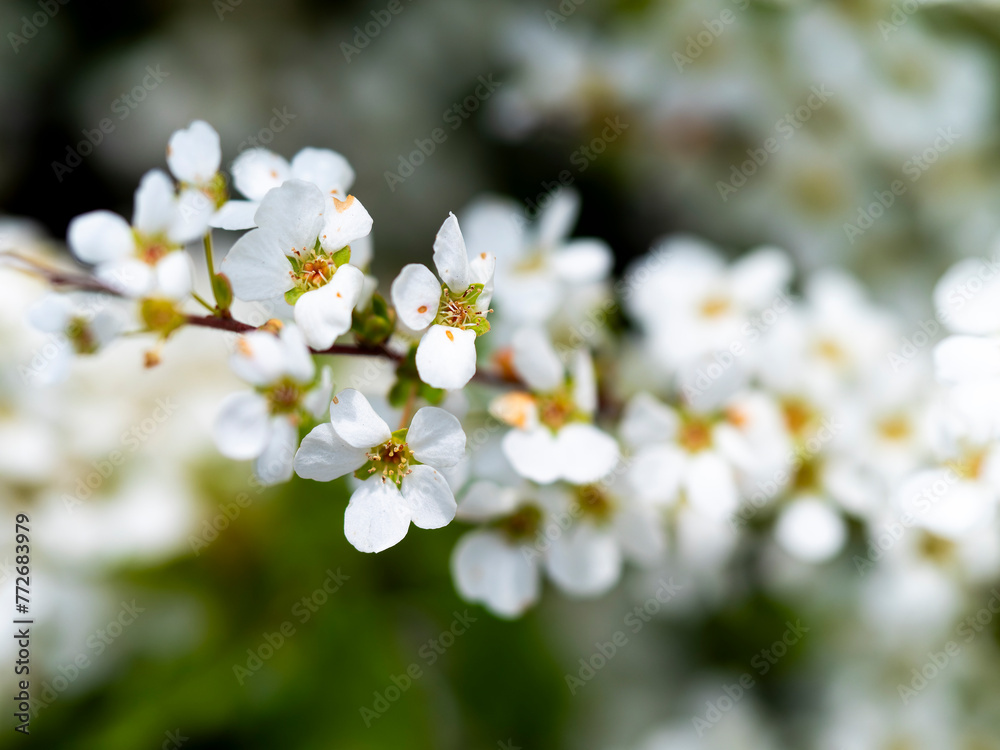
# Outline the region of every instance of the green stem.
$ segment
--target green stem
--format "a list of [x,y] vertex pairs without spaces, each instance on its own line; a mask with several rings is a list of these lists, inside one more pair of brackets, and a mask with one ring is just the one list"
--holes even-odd
[[214,307],[198,294],[192,290],[191,294],[193,298],[210,312],[214,314],[217,312],[216,308]]
[[203,240],[206,262],[210,278],[215,274],[213,257],[212,240],[211,230],[209,230],[205,235]]

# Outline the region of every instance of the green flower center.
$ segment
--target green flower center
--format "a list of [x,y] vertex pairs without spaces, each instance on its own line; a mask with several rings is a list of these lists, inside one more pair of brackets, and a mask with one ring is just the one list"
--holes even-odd
[[496,521],[494,525],[510,542],[523,542],[534,538],[540,529],[542,517],[541,511],[534,505],[524,505],[512,514]]
[[412,470],[412,466],[421,464],[416,459],[405,441],[406,435],[406,428],[393,433],[391,438],[384,444],[373,447],[366,455],[368,462],[354,473],[357,478],[366,479],[373,475],[381,475],[383,481],[391,481],[399,487],[404,477],[410,474]]
[[486,318],[489,311],[479,312],[476,308],[476,303],[484,288],[484,284],[473,284],[461,294],[453,293],[446,285],[442,285],[442,295],[437,315],[433,323],[464,330],[468,329],[476,331],[477,335],[482,335],[490,330],[490,325]]
[[275,415],[292,413],[298,410],[302,394],[302,389],[300,385],[288,378],[284,379],[264,389],[264,394],[268,402],[271,414]]

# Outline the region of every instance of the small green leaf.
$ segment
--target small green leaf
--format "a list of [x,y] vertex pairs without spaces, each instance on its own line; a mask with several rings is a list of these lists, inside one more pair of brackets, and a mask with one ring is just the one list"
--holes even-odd
[[285,293],[285,299],[288,304],[294,306],[300,297],[305,293],[303,289],[297,288],[293,288]]
[[228,278],[222,273],[213,275],[212,280],[212,289],[215,300],[220,310],[227,310],[231,307],[233,299],[233,293],[231,285]]
[[351,255],[351,250],[350,246],[345,246],[331,255],[331,259],[335,266],[339,267],[350,262]]

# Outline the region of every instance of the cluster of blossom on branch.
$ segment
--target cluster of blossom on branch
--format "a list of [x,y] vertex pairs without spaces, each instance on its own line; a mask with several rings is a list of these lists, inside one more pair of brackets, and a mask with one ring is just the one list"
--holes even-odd
[[[68,247],[90,272],[59,268],[19,253],[8,258],[22,269],[48,279],[54,289],[28,312],[33,325],[71,341],[46,375],[51,380],[70,375],[73,355],[94,355],[123,335],[148,334],[147,367],[159,363],[184,327],[201,326],[238,336],[230,358],[232,370],[248,387],[221,402],[212,432],[221,453],[234,460],[251,460],[261,483],[348,478],[354,489],[345,512],[344,535],[361,552],[380,552],[401,542],[410,528],[437,529],[456,519],[472,527],[453,550],[452,571],[459,593],[504,617],[516,617],[539,598],[543,576],[571,596],[596,596],[616,585],[626,561],[653,567],[678,558],[690,569],[714,570],[730,563],[742,539],[763,534],[773,553],[820,565],[854,545],[860,574],[882,559],[937,562],[944,553],[959,577],[984,577],[983,548],[1000,564],[994,518],[1000,483],[997,461],[1000,308],[983,261],[969,260],[949,271],[936,292],[937,314],[919,342],[908,325],[871,303],[854,279],[833,270],[813,274],[792,294],[793,265],[777,248],[759,248],[729,265],[715,249],[692,237],[671,237],[612,282],[613,252],[600,239],[570,239],[580,206],[571,190],[552,193],[534,224],[510,201],[493,197],[477,200],[458,218],[448,215],[429,248],[435,272],[421,262],[405,265],[383,295],[371,271],[373,218],[350,190],[355,173],[340,153],[307,147],[289,161],[262,148],[245,151],[231,165],[234,199],[221,172],[220,136],[200,120],[173,135],[166,152],[170,174],[153,169],[139,183],[131,222],[106,210],[74,218],[68,230]],[[372,357],[388,364],[394,377],[337,390],[333,375],[347,357]],[[260,327],[239,321],[238,306],[262,301],[278,312]],[[941,322],[957,332],[936,350],[941,386],[931,376],[930,343]],[[212,229],[244,232],[216,265]],[[198,291],[191,244],[203,244],[208,284]],[[881,530],[900,523],[906,530],[885,547]]]

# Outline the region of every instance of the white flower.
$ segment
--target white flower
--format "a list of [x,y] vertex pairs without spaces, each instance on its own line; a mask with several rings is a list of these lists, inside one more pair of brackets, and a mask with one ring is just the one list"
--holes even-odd
[[416,412],[408,429],[393,433],[360,392],[349,388],[336,395],[330,408],[331,422],[316,427],[304,439],[295,457],[295,471],[300,477],[327,482],[354,472],[366,478],[354,492],[345,513],[345,535],[350,543],[362,552],[379,552],[393,546],[403,539],[411,522],[420,528],[433,529],[447,525],[455,517],[456,503],[448,483],[439,470],[456,465],[464,456],[466,437],[457,418],[439,407],[424,407]]
[[464,387],[475,374],[476,364],[475,339],[490,329],[486,318],[493,292],[493,281],[496,259],[492,254],[483,252],[470,260],[459,224],[454,214],[449,214],[435,238],[433,260],[443,283],[423,264],[409,264],[403,268],[391,286],[391,296],[400,320],[409,329],[423,333],[416,352],[416,366],[422,381],[435,388],[456,389]]
[[351,196],[342,201],[333,198],[330,210],[319,187],[300,180],[290,180],[266,194],[255,214],[258,228],[247,233],[236,242],[221,264],[221,271],[230,281],[235,296],[246,301],[271,299],[282,294],[295,306],[294,315],[309,345],[316,349],[325,349],[350,329],[352,312],[362,293],[365,274],[350,263],[350,243],[368,235],[372,225],[371,217],[360,203]]
[[204,234],[210,225],[217,226],[217,211],[226,199],[225,182],[219,172],[221,161],[221,147],[218,133],[206,122],[198,120],[192,122],[187,129],[175,131],[168,142],[166,157],[170,171],[180,183],[179,201],[182,215],[197,237]]
[[[286,159],[266,149],[254,148],[242,152],[233,162],[232,169],[234,187],[249,200],[229,200],[212,219],[212,226],[232,230],[248,229],[255,226],[254,216],[263,198],[270,190],[281,186],[286,180],[295,179],[315,184],[332,204],[332,197],[344,199],[354,181],[355,173],[345,158],[340,154],[328,149],[304,148],[297,153],[290,164]],[[363,265],[355,259],[356,265]]]
[[315,378],[315,365],[298,328],[293,325],[284,325],[277,336],[267,331],[255,331],[240,338],[230,363],[234,372],[255,389],[232,394],[223,402],[213,428],[213,436],[220,451],[229,458],[240,460],[255,459],[254,472],[263,484],[271,485],[288,480],[292,474],[293,459],[298,441],[298,425],[306,417],[321,417],[326,411],[332,391],[329,368],[324,370],[318,383]]
[[68,229],[68,242],[71,250],[82,261],[94,264],[97,278],[115,290],[132,297],[156,296],[176,300],[184,299],[192,289],[193,264],[181,247],[196,236],[184,219],[172,183],[162,171],[152,170],[144,176],[135,194],[135,205],[132,225],[115,213],[104,210],[93,211],[73,218]]
[[778,438],[762,436],[773,432],[766,423],[756,435],[742,424],[748,417],[749,411],[705,414],[678,411],[646,393],[640,393],[626,404],[621,425],[621,434],[634,453],[626,476],[637,497],[648,502],[672,504],[683,495],[694,510],[715,520],[727,518],[736,510],[740,495],[737,471],[752,469],[756,463],[755,450],[761,455],[773,455],[773,446],[767,444]]
[[515,427],[503,437],[502,446],[504,454],[519,475],[543,485],[561,480],[580,485],[595,482],[610,473],[620,457],[617,441],[592,423],[597,407],[597,391],[592,360],[586,351],[580,349],[574,354],[571,371],[567,372],[546,335],[537,328],[524,328],[515,334],[512,344],[512,364],[515,371],[531,392],[511,392],[494,400],[490,410],[497,418]]
[[540,561],[542,557],[535,547],[538,533],[545,518],[545,505],[514,488],[502,487],[492,482],[480,481],[470,486],[458,507],[457,516],[460,520],[491,524],[468,533],[461,538],[452,553],[451,568],[455,585],[462,597],[471,602],[480,602],[500,617],[516,618],[537,601],[540,589]]
[[519,324],[546,322],[568,306],[576,310],[594,297],[593,289],[603,285],[613,265],[613,254],[605,242],[593,238],[567,239],[581,209],[579,197],[575,190],[561,189],[548,196],[549,202],[532,231],[526,231],[523,213],[515,203],[493,199],[476,202],[463,216],[469,246],[475,253],[486,252],[496,257],[497,292],[496,298],[501,315]]
[[87,355],[95,353],[111,342],[124,327],[125,319],[121,312],[107,296],[84,293],[72,293],[68,294],[48,293],[29,308],[27,314],[29,322],[40,331],[66,337],[41,373],[41,381],[48,384],[60,381],[68,374],[74,355]]
[[792,556],[804,561],[817,563],[831,559],[843,548],[847,537],[846,525],[840,513],[829,504],[815,497],[805,497],[796,500],[782,508],[775,529],[775,537],[780,546]]
[[777,317],[789,309],[789,301],[784,290],[793,270],[785,254],[773,248],[758,249],[728,267],[714,248],[697,239],[682,236],[667,239],[651,254],[631,268],[625,281],[631,293],[627,300],[629,312],[646,333],[653,358],[669,370],[680,370],[695,364],[702,358],[720,351],[729,352],[734,345],[746,345],[751,337],[752,315],[767,308]]

